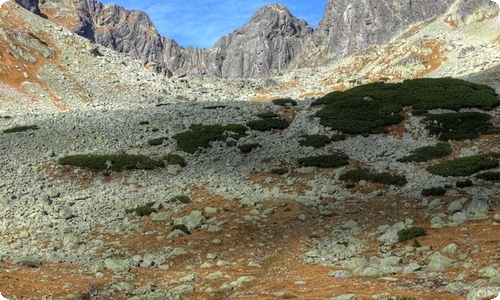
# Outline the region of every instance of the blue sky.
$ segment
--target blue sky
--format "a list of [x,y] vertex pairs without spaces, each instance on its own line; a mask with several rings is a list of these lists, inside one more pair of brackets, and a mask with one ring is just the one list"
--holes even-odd
[[147,13],[157,28],[161,35],[175,40],[183,47],[191,46],[205,48],[211,48],[220,37],[231,32],[245,24],[258,9],[267,3],[281,3],[286,5],[293,15],[300,19],[305,19],[314,29],[323,16],[327,0],[282,0],[278,2],[272,2],[261,0],[244,1],[226,0],[101,0],[100,2],[107,4],[116,4],[130,10],[137,9]]

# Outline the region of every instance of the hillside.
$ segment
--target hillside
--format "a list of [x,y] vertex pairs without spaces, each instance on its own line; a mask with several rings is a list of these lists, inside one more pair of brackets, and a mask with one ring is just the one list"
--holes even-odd
[[[347,53],[343,60],[323,62],[321,67],[302,68],[265,78],[225,78],[178,73],[170,77],[157,63],[139,61],[85,39],[67,28],[76,24],[70,10],[49,10],[55,2],[45,1],[40,5],[43,18],[10,1],[0,8],[0,212],[0,294],[9,299],[419,299],[491,299],[500,293],[500,262],[498,236],[500,221],[500,124],[498,12],[482,11],[459,1],[435,18],[424,23],[408,25],[422,16],[407,15],[408,30],[356,53]],[[271,6],[282,11],[280,22],[295,22],[280,5]],[[99,6],[96,1],[73,1],[72,6],[83,3]],[[436,1],[434,9],[443,9],[444,1]],[[34,1],[22,1],[35,12]]]

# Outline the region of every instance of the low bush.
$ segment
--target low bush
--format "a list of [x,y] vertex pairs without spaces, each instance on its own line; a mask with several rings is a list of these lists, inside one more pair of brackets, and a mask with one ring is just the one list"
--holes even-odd
[[298,159],[299,164],[304,166],[309,167],[313,166],[321,168],[337,168],[348,164],[348,156],[343,154],[332,154],[334,155],[329,155],[313,156],[301,158]]
[[413,227],[406,229],[399,230],[397,233],[398,237],[398,241],[401,242],[408,240],[418,238],[416,237],[424,236],[426,235],[426,231],[424,228],[416,226],[417,227]]
[[191,234],[191,233],[187,227],[186,225],[182,224],[177,224],[172,226],[171,231],[178,230],[182,231],[187,234]]
[[424,196],[441,196],[445,194],[446,192],[446,188],[442,187],[430,187],[432,188],[423,189],[420,193]]
[[455,176],[470,176],[480,171],[492,169],[498,167],[499,163],[497,159],[493,159],[485,154],[480,155],[465,157],[457,158],[439,163],[428,167],[427,171],[435,175],[439,175],[444,177]]
[[164,161],[152,159],[144,155],[132,155],[128,154],[114,155],[103,155],[79,154],[59,158],[59,164],[64,165],[70,165],[91,170],[92,171],[111,171],[120,172],[125,170],[142,169],[148,170],[157,168],[161,168],[165,166]]
[[183,195],[176,195],[169,200],[173,202],[178,202],[186,204],[191,202],[191,200],[189,196]]
[[282,106],[286,106],[287,104],[292,106],[296,106],[297,104],[298,103],[294,100],[290,99],[286,99],[282,98],[283,99],[278,99],[272,100],[272,103],[276,105]]
[[224,125],[205,125],[195,124],[190,126],[190,130],[176,134],[172,138],[177,141],[177,145],[182,151],[193,154],[201,148],[206,148],[210,147],[210,142],[219,141],[225,141],[229,137],[236,139],[238,139],[244,136],[247,129],[244,125],[234,124]]
[[457,181],[456,183],[456,187],[459,188],[464,188],[473,186],[473,184],[472,180],[468,179],[461,181]]
[[347,137],[345,135],[341,134],[335,134],[337,135],[332,135],[332,137],[330,139],[331,142],[341,141],[346,140]]
[[276,118],[268,118],[266,119],[256,120],[248,122],[247,126],[253,130],[262,131],[269,131],[274,129],[278,129],[282,130],[287,128],[290,124],[287,120]]
[[357,182],[361,180],[365,180],[367,181],[389,185],[404,186],[407,182],[405,176],[401,175],[394,174],[386,172],[380,173],[374,173],[368,169],[362,168],[358,168],[356,169],[350,170],[340,175],[339,179],[343,181],[353,182]]
[[27,126],[21,126],[15,127],[8,129],[6,129],[2,132],[5,133],[14,133],[23,132],[31,130],[37,130],[40,128],[36,125],[29,125]]
[[275,168],[270,171],[270,173],[278,175],[283,175],[288,173],[288,169],[284,168]]
[[498,181],[500,178],[500,172],[482,172],[484,173],[480,173],[475,176],[476,178],[481,179],[487,181]]
[[434,146],[428,146],[419,148],[413,151],[411,155],[397,160],[403,162],[424,162],[429,160],[441,158],[446,156],[452,154],[452,150],[450,144],[446,143],[439,143]]
[[259,147],[261,147],[261,145],[257,143],[251,143],[249,144],[243,144],[238,146],[238,149],[243,153],[248,153],[255,149]]
[[182,167],[188,166],[184,158],[181,156],[177,154],[167,154],[167,155],[163,157],[163,160],[167,161],[168,164],[175,165],[179,165]]
[[279,116],[273,112],[265,112],[263,113],[257,114],[256,116],[262,119],[275,118]]
[[460,140],[473,139],[479,137],[480,134],[487,134],[493,128],[490,122],[491,116],[485,113],[473,112],[463,112],[461,113],[450,113],[426,115],[425,121],[428,125],[426,127],[430,133],[439,137],[439,140],[445,141],[450,140]]
[[157,146],[162,145],[164,140],[168,140],[168,137],[159,137],[161,138],[157,138],[148,140],[148,144],[152,146]]
[[149,215],[154,212],[156,212],[156,211],[153,207],[155,203],[156,202],[150,202],[146,204],[132,209],[127,209],[125,210],[127,214],[133,213],[135,212],[137,216],[144,216]]
[[305,135],[301,136],[302,140],[298,141],[301,146],[309,147],[320,148],[325,146],[331,142],[331,138],[325,135]]

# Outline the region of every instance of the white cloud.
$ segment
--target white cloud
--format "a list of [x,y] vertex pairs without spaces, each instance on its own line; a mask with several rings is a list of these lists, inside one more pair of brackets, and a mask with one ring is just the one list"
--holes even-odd
[[[496,4],[500,6],[500,0],[490,0],[492,1],[496,3]],[[500,299],[494,299],[496,300],[500,300]]]
[[[9,0],[0,0],[0,6],[1,6]],[[1,293],[0,295],[1,296]],[[1,300],[1,298],[0,299]]]

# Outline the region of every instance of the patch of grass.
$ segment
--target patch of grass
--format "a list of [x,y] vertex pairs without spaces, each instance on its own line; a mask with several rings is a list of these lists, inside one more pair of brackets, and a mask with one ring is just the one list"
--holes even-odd
[[187,234],[191,234],[191,233],[187,227],[186,225],[182,224],[177,224],[172,226],[171,231],[178,230],[180,230]]
[[489,155],[484,154],[480,155],[457,158],[439,163],[428,167],[427,171],[435,175],[439,175],[444,177],[455,176],[470,176],[480,171],[492,169],[498,167],[499,163],[497,159],[492,159]]
[[137,215],[138,216],[142,217],[143,216],[149,215],[154,212],[156,212],[156,211],[153,207],[155,204],[155,202],[150,202],[132,209],[127,209],[124,211],[128,214],[134,213],[134,211]]
[[412,239],[422,236],[426,236],[426,231],[424,228],[416,226],[417,227],[413,227],[406,229],[402,229],[397,232],[398,237],[398,241],[401,242]]
[[460,140],[473,139],[478,137],[482,134],[487,134],[492,130],[493,126],[489,121],[492,117],[488,114],[476,112],[464,112],[462,113],[429,114],[427,114],[425,120],[428,124],[426,127],[430,133],[439,137],[439,140],[445,141],[450,140]]
[[172,154],[170,153],[163,157],[163,160],[167,161],[168,164],[175,165],[179,165],[182,167],[188,166],[184,158],[181,156],[177,154]]
[[255,149],[259,147],[261,147],[261,145],[257,143],[251,143],[249,144],[243,144],[238,146],[238,149],[243,153],[248,153]]
[[327,145],[331,142],[331,138],[325,135],[305,135],[301,136],[302,140],[298,141],[301,146],[319,148],[323,147]]
[[309,167],[313,166],[321,168],[337,168],[348,164],[349,156],[342,154],[334,154],[330,155],[312,156],[298,159],[299,164],[304,166]]
[[428,146],[419,148],[413,151],[411,155],[397,160],[403,162],[424,162],[429,160],[441,158],[446,156],[452,154],[452,150],[450,144],[446,143],[439,143],[434,146]]
[[23,132],[31,130],[37,130],[40,128],[36,125],[29,125],[27,126],[21,126],[15,127],[8,129],[6,129],[2,132],[5,133],[14,133]]
[[162,145],[164,140],[168,140],[168,137],[159,137],[161,138],[157,138],[148,140],[148,144],[152,146],[157,146]]
[[169,200],[173,202],[178,202],[186,204],[191,202],[191,200],[189,196],[183,195],[176,195]]
[[432,188],[423,189],[420,193],[424,196],[441,196],[445,194],[446,192],[446,188],[444,187],[430,187]]
[[480,173],[475,176],[476,178],[481,179],[487,181],[498,181],[500,178],[500,172],[482,172],[484,173]]
[[207,125],[195,124],[190,126],[190,130],[179,133],[173,136],[177,143],[178,148],[185,152],[193,154],[201,148],[206,148],[210,147],[210,142],[219,141],[225,141],[229,137],[236,139],[238,139],[244,136],[247,129],[244,125],[234,124],[224,125]]
[[270,173],[278,175],[283,175],[288,173],[289,172],[287,168],[275,168],[270,171]]
[[296,106],[297,104],[297,102],[295,100],[282,98],[280,99],[278,99],[272,100],[272,103],[279,106],[286,106],[287,104],[292,106]]
[[385,132],[387,126],[400,123],[403,119],[402,110],[405,106],[409,106],[418,111],[426,111],[439,108],[458,111],[462,108],[475,108],[490,110],[500,104],[494,89],[490,87],[452,78],[441,78],[437,79],[421,78],[422,79],[407,80],[402,83],[387,83],[379,82],[359,86],[344,92],[338,91],[330,93],[315,101],[312,105],[326,105],[323,109],[317,112],[316,116],[320,118],[321,124],[346,133],[360,135]]
[[132,155],[128,154],[116,155],[102,155],[80,154],[63,157],[59,159],[59,164],[64,165],[70,165],[91,170],[92,171],[111,171],[120,172],[125,170],[142,169],[149,170],[157,168],[161,168],[165,166],[164,161],[152,159],[144,155]]
[[273,112],[265,112],[263,113],[257,114],[256,116],[262,119],[264,119],[275,118],[279,116]]
[[457,181],[456,183],[456,187],[459,188],[464,188],[473,186],[473,184],[472,180],[468,179],[461,181]]
[[404,186],[407,182],[405,176],[386,172],[380,173],[375,173],[365,168],[358,168],[356,169],[350,170],[340,175],[339,179],[343,181],[351,182],[353,183],[358,182],[362,180],[389,185]]
[[266,119],[256,120],[248,122],[247,126],[253,130],[262,131],[269,131],[275,129],[277,129],[282,130],[287,128],[290,124],[287,120],[276,118],[268,118]]

